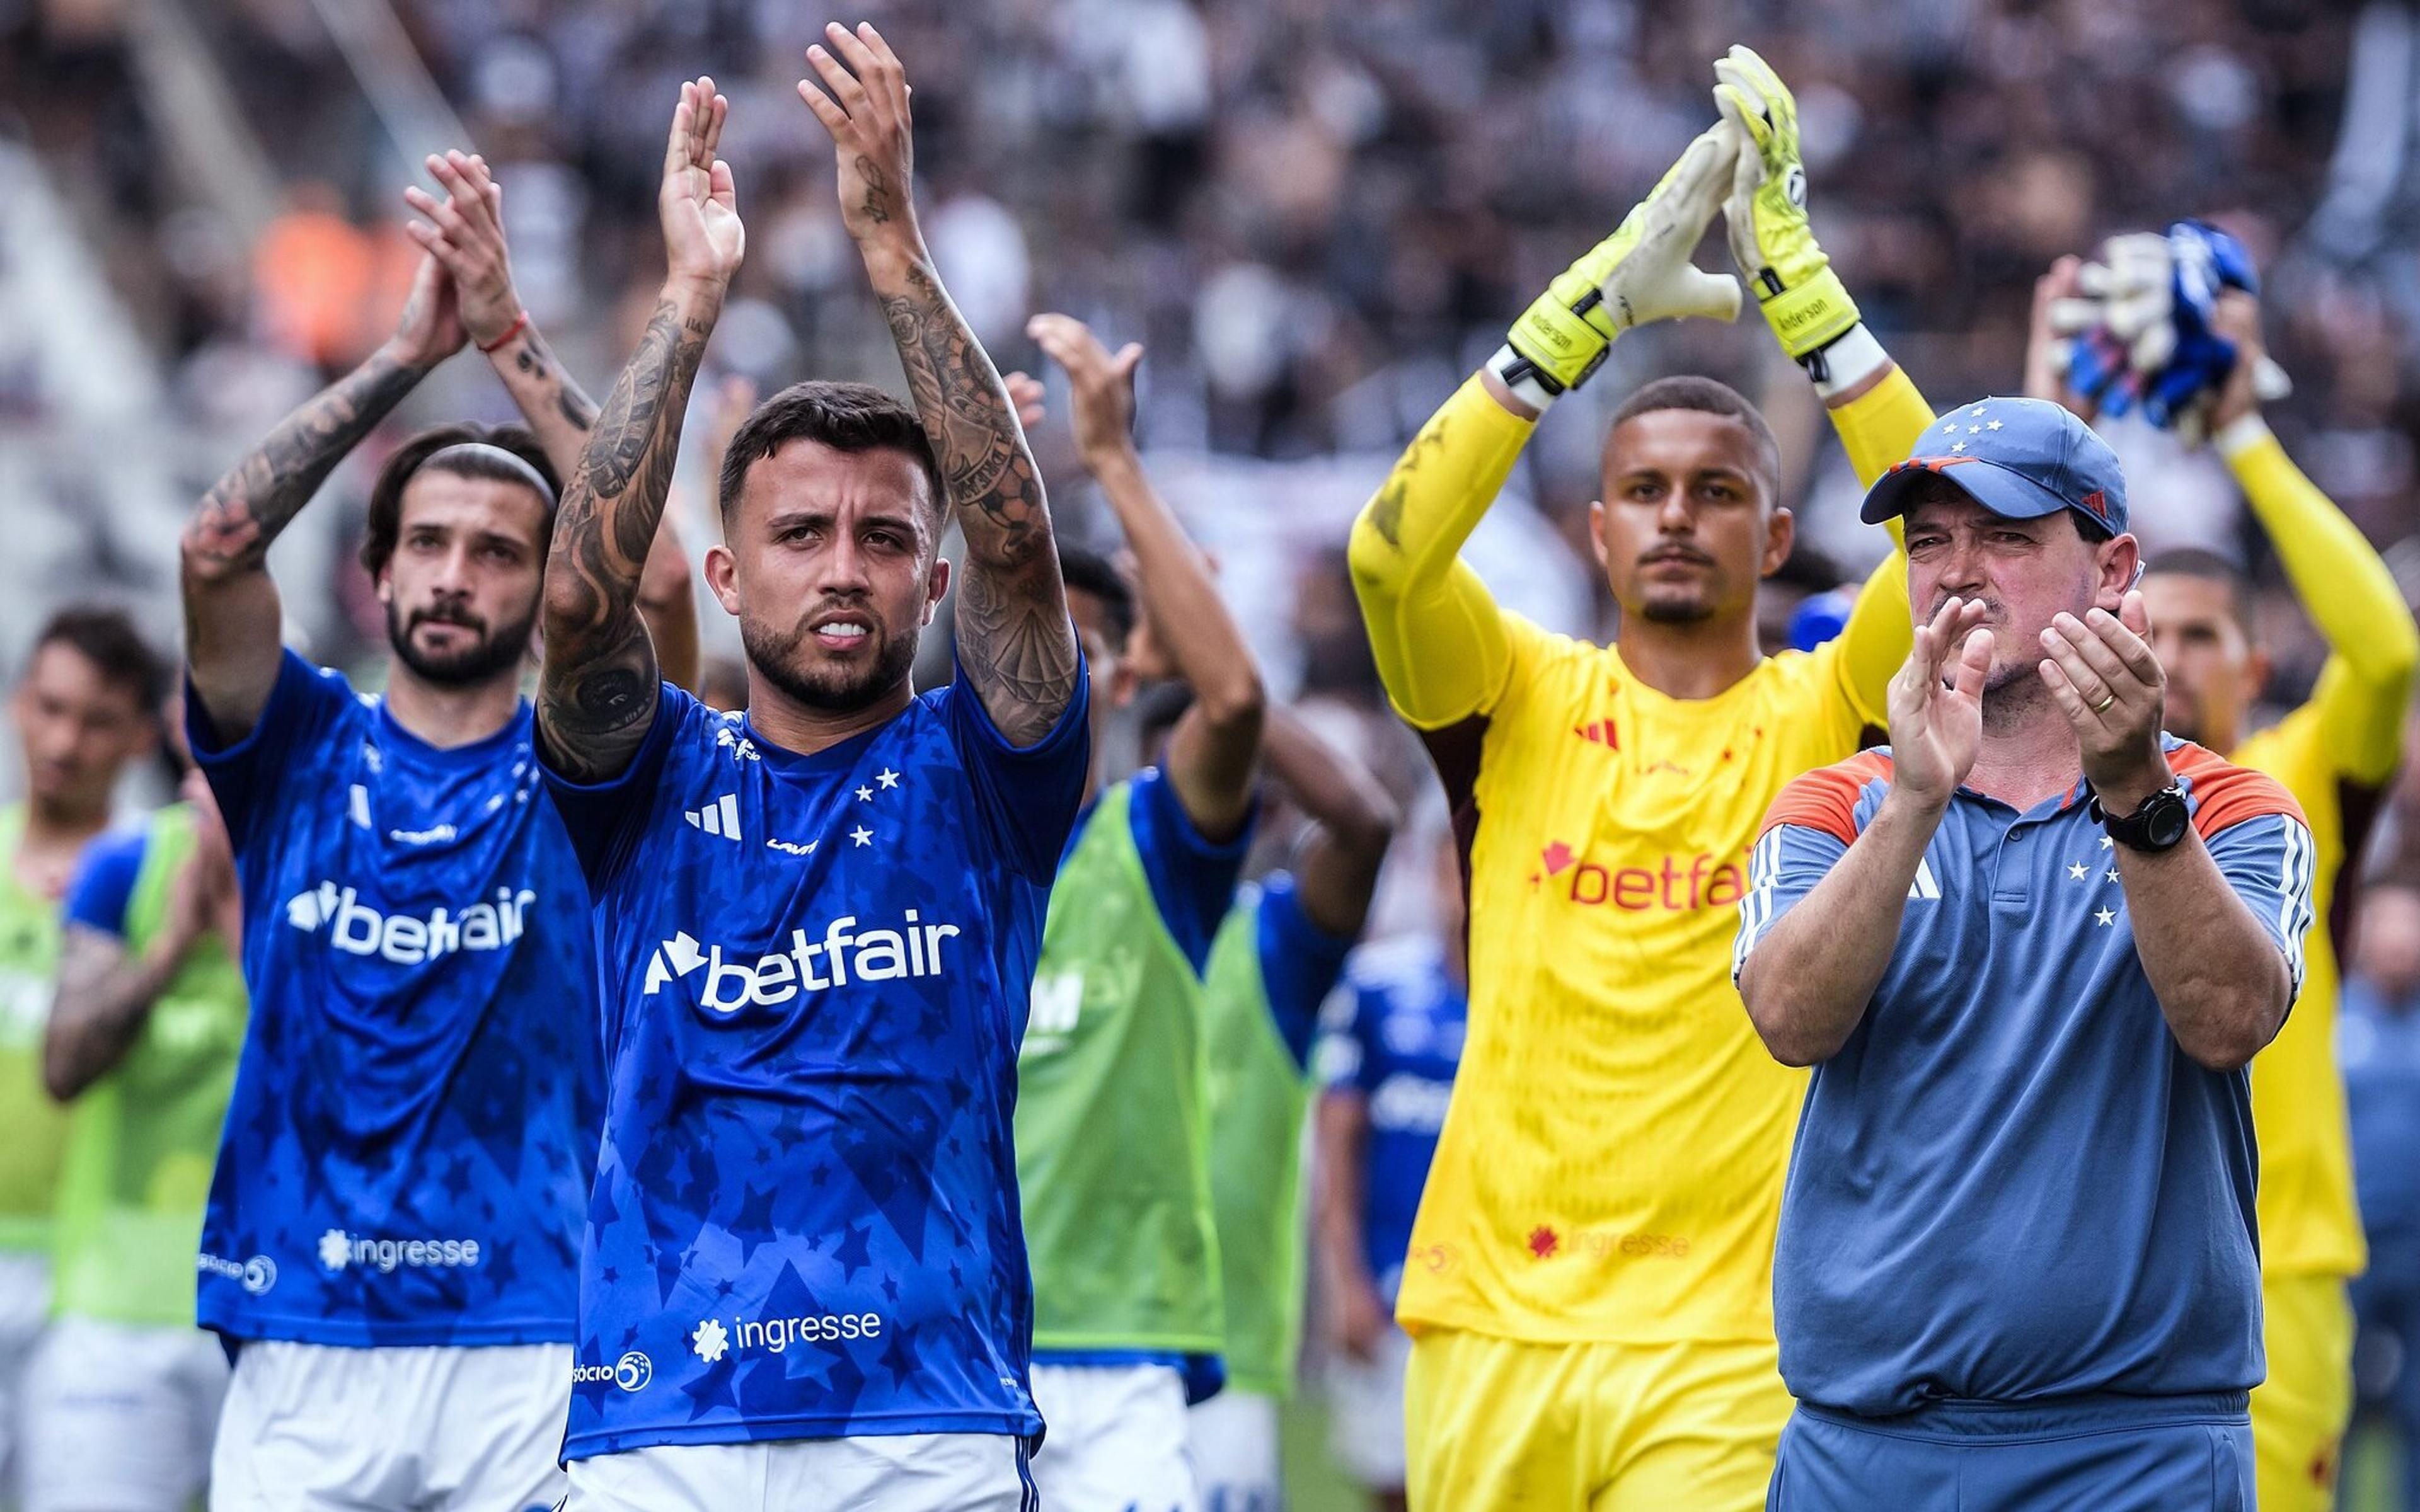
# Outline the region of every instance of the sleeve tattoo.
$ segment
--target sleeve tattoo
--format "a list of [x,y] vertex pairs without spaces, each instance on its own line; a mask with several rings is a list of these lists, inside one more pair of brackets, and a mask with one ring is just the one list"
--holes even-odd
[[966,538],[969,552],[954,621],[961,662],[998,728],[1016,745],[1031,745],[1051,730],[1073,696],[1078,659],[1041,481],[995,367],[937,281],[920,262],[909,264],[904,293],[885,294],[880,303],[893,335],[920,418],[939,462],[949,504]]
[[656,656],[637,606],[642,575],[669,492],[684,410],[712,321],[684,316],[672,300],[659,301],[631,361],[618,378],[569,478],[557,515],[547,574],[544,666],[537,709],[549,752],[574,779],[596,780],[620,773],[642,745],[659,699]]

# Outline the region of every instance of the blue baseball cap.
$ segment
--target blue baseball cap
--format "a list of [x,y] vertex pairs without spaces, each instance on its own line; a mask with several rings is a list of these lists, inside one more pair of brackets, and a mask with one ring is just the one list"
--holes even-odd
[[2129,526],[2122,471],[2115,453],[2081,420],[2057,403],[2031,398],[1989,396],[1938,418],[1920,435],[1907,459],[1894,464],[1868,491],[1860,516],[1873,525],[1901,515],[1919,481],[1933,475],[1948,480],[1985,508],[2008,518],[2035,518],[2068,508],[2112,534],[2124,533]]

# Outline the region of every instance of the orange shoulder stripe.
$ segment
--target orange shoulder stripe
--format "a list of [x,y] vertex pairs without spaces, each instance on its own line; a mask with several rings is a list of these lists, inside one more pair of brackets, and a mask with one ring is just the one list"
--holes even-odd
[[2287,816],[2307,828],[2307,820],[2288,790],[2266,774],[2230,763],[2202,746],[2185,742],[2168,752],[2169,765],[2182,781],[2194,802],[2194,825],[2205,841],[2239,823],[2272,814]]
[[1833,765],[1809,771],[1790,782],[1773,801],[1760,832],[1760,839],[1779,825],[1791,825],[1828,831],[1847,845],[1854,842],[1857,832],[1854,811],[1867,786],[1877,779],[1887,779],[1893,768],[1889,757],[1877,751],[1863,751]]

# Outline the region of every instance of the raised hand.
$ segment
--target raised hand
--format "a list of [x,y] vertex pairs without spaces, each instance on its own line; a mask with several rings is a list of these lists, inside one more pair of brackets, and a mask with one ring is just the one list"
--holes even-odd
[[2040,665],[2040,674],[2078,737],[2085,777],[2107,812],[2123,815],[2173,780],[2161,742],[2160,726],[2164,705],[2164,672],[2149,643],[2149,625],[2142,593],[2128,591],[2117,615],[2096,607],[2081,618],[2062,612],[2040,635],[2046,657]]
[[1029,432],[1046,418],[1047,389],[1041,381],[1021,371],[1011,371],[1003,376],[1003,383],[1021,427]]
[[413,185],[405,189],[404,199],[422,218],[406,222],[406,234],[444,268],[456,286],[462,322],[472,342],[485,351],[504,341],[523,314],[513,282],[506,241],[501,220],[502,186],[492,179],[483,157],[450,151],[426,158],[423,164],[447,193],[442,201]]
[[2258,301],[2255,295],[2232,289],[2221,294],[2215,301],[2211,325],[2214,333],[2236,344],[2236,363],[2211,402],[2211,429],[2214,434],[2238,420],[2257,412],[2264,398],[2276,396],[2271,386],[2260,381],[2264,367],[2273,367],[2262,340]]
[[1939,607],[1930,623],[1916,626],[1911,654],[1889,686],[1887,700],[1893,766],[1892,788],[1938,813],[1971,772],[1979,748],[1982,691],[1993,653],[1994,636],[1984,625],[1985,605],[1952,596]]
[[1026,331],[1049,358],[1067,371],[1073,395],[1072,422],[1078,447],[1088,465],[1130,452],[1135,408],[1134,375],[1145,349],[1139,343],[1129,343],[1112,355],[1083,322],[1061,314],[1043,314],[1031,318]]
[[2059,404],[2090,424],[2099,412],[2098,401],[2076,391],[2069,383],[2070,358],[2075,334],[2088,328],[2099,316],[2100,302],[2084,295],[2082,278],[2083,259],[2071,254],[2058,257],[2035,282],[2024,370],[2024,393]]
[[711,77],[684,84],[670,132],[659,203],[671,279],[721,294],[737,272],[744,253],[744,229],[736,206],[735,185],[730,165],[715,156],[727,116],[728,100],[716,91]]
[[387,353],[402,367],[423,373],[459,351],[468,340],[454,280],[436,258],[425,255],[414,275],[396,332],[387,345]]
[[1725,130],[1739,146],[1725,208],[1727,236],[1735,262],[1755,292],[1770,327],[1792,360],[1805,362],[1858,324],[1859,312],[1813,236],[1806,210],[1807,193],[1793,97],[1779,76],[1754,50],[1735,45],[1713,66],[1717,82],[1713,94]]
[[892,240],[904,249],[920,244],[912,198],[913,144],[908,85],[900,60],[872,23],[861,23],[854,32],[832,22],[825,29],[831,50],[820,45],[809,47],[806,59],[824,87],[808,79],[798,83],[799,94],[833,139],[838,170],[838,193],[845,228],[859,243]]

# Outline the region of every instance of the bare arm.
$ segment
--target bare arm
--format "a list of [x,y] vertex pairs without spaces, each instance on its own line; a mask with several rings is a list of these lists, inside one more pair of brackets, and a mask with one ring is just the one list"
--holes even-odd
[[464,344],[452,281],[433,259],[423,259],[396,335],[357,368],[295,409],[210,488],[187,524],[180,545],[180,575],[189,674],[213,728],[222,741],[237,741],[251,732],[275,684],[280,656],[281,600],[265,563],[270,548],[334,469],[435,365]]
[[[1993,636],[1981,627],[1983,606],[1951,598],[1914,636],[1914,648],[1888,690],[1892,757],[1891,788],[1878,812],[1800,904],[1753,935],[1744,933],[1771,905],[1776,858],[1761,841],[1752,867],[1751,896],[1743,903],[1744,934],[1737,983],[1754,1027],[1776,1061],[1794,1066],[1811,1065],[1836,1055],[1859,1024],[1895,952],[1905,900],[1928,845],[1958,786],[1971,771],[1980,744],[1982,687],[1991,662]],[[1800,779],[1801,783],[1821,781],[1828,773]]]
[[1319,1097],[1314,1120],[1316,1187],[1315,1225],[1320,1261],[1336,1303],[1335,1314],[1342,1348],[1356,1359],[1371,1360],[1388,1319],[1387,1307],[1368,1266],[1362,1218],[1365,1162],[1370,1131],[1368,1099],[1357,1090],[1330,1089]]
[[598,423],[566,481],[547,571],[544,613],[545,651],[537,716],[550,757],[575,780],[597,781],[622,773],[642,745],[659,701],[659,664],[640,608],[642,583],[666,503],[689,390],[744,246],[730,169],[713,155],[727,114],[727,101],[704,78],[684,85],[672,128],[659,205],[668,247],[669,275],[638,349],[613,387]]
[[1264,727],[1264,748],[1270,775],[1290,793],[1317,826],[1295,860],[1297,892],[1305,916],[1329,936],[1345,940],[1360,933],[1398,818],[1396,805],[1363,763],[1333,747],[1287,706],[1271,705]]
[[1082,323],[1063,315],[1042,315],[1027,328],[1047,354],[1067,372],[1074,393],[1073,421],[1079,454],[1115,512],[1134,558],[1141,605],[1155,641],[1195,695],[1171,737],[1166,766],[1175,792],[1196,827],[1214,840],[1232,839],[1248,820],[1265,713],[1264,692],[1251,651],[1220,596],[1210,566],[1145,475],[1132,440],[1133,376],[1144,349],[1133,343],[1112,356]]
[[808,54],[822,85],[801,80],[799,93],[833,138],[838,162],[840,203],[895,342],[915,405],[940,468],[948,505],[965,538],[966,555],[954,614],[959,662],[993,722],[1015,747],[1032,746],[1053,729],[1074,696],[1079,655],[1065,603],[1044,489],[1000,376],[939,283],[916,223],[911,189],[912,138],[905,71],[890,47],[869,23],[853,33],[833,23],[825,36],[839,56],[818,45]]

